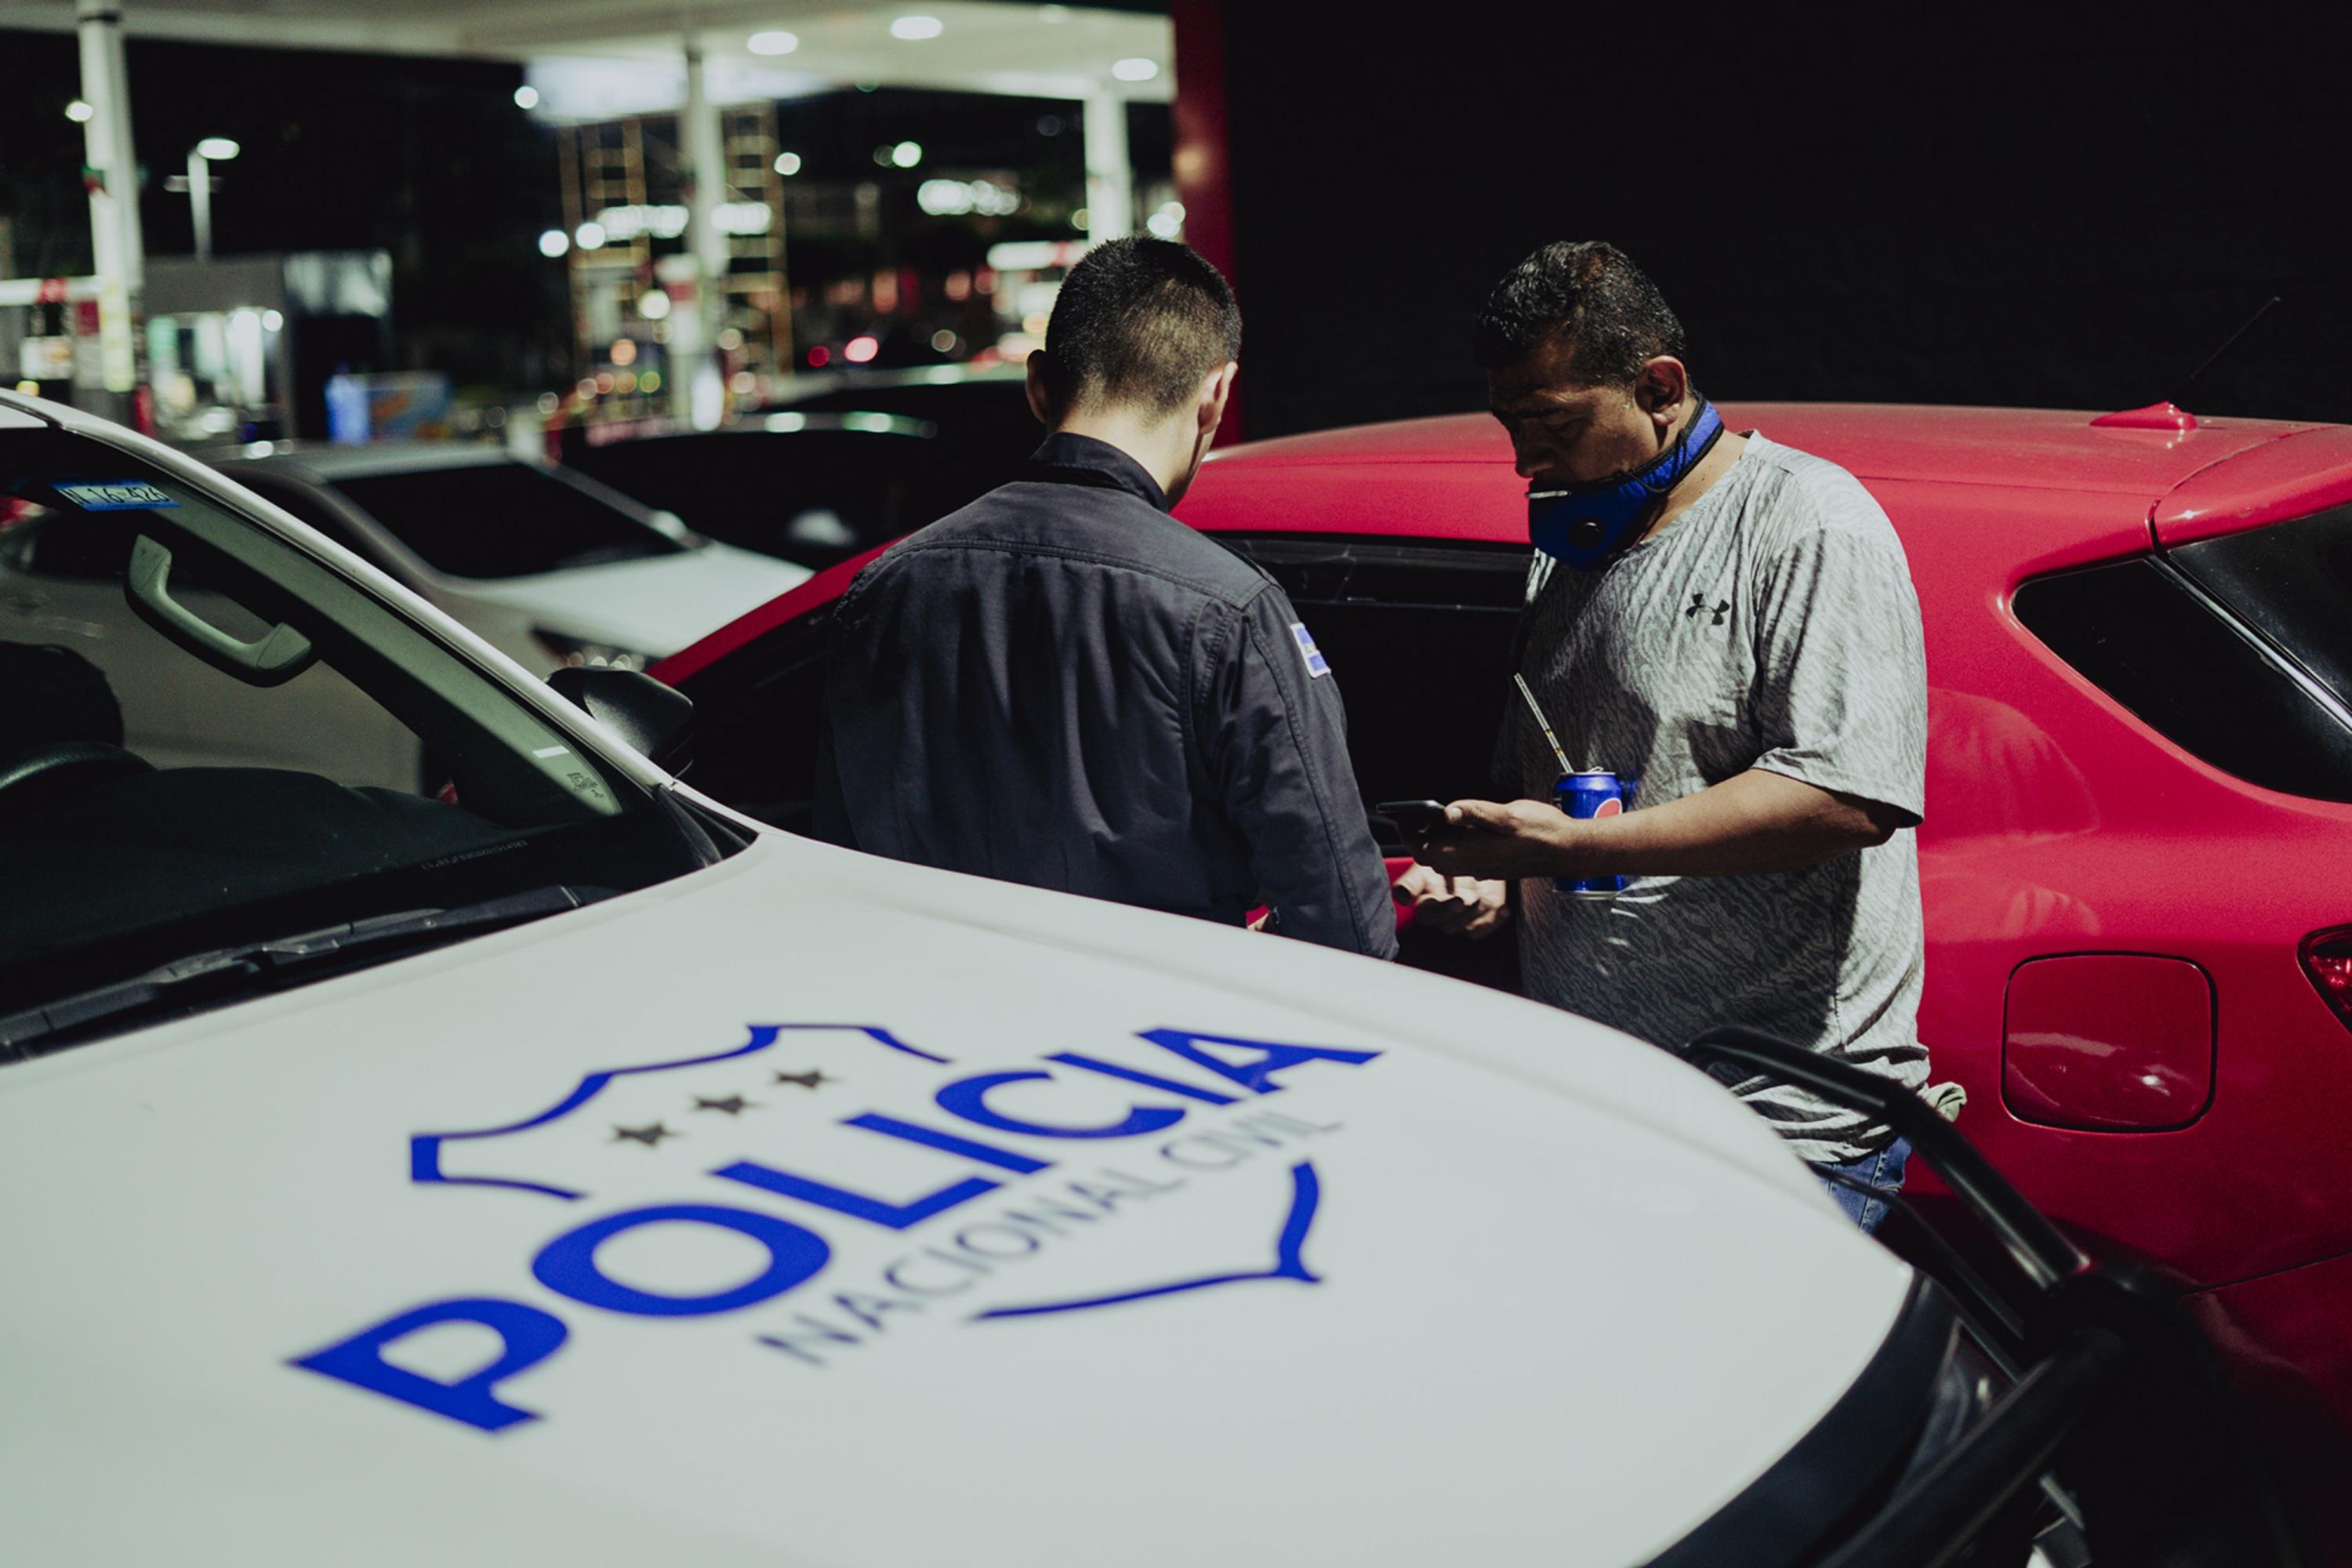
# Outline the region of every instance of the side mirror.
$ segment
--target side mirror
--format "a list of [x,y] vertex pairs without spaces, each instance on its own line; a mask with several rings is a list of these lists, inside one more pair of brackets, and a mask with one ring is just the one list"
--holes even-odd
[[642,671],[605,668],[567,667],[555,670],[548,679],[551,688],[613,731],[618,738],[667,771],[679,773],[688,759],[693,717],[691,700]]

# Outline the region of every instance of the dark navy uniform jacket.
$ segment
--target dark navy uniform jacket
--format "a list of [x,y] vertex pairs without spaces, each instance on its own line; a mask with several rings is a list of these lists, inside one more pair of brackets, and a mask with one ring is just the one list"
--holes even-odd
[[1236,924],[1264,895],[1287,935],[1385,957],[1396,950],[1388,882],[1354,782],[1337,684],[1281,588],[1258,569],[1171,518],[1160,487],[1139,463],[1107,442],[1058,433],[1038,448],[1025,475],[908,537],[866,568],[840,602],[825,698],[827,764],[819,767],[816,831],[823,837],[890,858]]

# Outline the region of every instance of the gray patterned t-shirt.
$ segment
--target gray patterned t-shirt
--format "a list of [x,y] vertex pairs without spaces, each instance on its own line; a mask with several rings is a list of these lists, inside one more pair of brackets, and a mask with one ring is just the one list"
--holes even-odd
[[[1737,462],[1678,519],[1593,574],[1557,568],[1540,554],[1530,585],[1522,668],[1576,768],[1604,768],[1641,782],[1631,809],[1677,800],[1755,767],[1896,807],[1916,823],[1924,808],[1926,681],[1921,616],[1903,551],[1886,516],[1857,480],[1836,465],[1753,435]],[[1613,900],[1574,899],[1538,879],[1523,883],[1522,955],[1528,994],[1673,1048],[1713,1023],[1747,1024],[1918,1089],[1929,1069],[1916,1031],[1923,971],[1923,929],[1914,829],[1906,825],[1886,843],[1790,873],[1716,877],[1638,876]],[[1740,1092],[1810,1162],[1857,1160],[1891,1141],[1888,1128],[1799,1090],[1752,1080]],[[1514,701],[1497,750],[1496,779],[1526,797],[1549,800],[1559,767],[1523,706]]]

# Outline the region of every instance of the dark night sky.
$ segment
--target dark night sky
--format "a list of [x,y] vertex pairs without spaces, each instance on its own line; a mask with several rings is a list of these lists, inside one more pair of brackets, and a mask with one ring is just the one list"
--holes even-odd
[[1445,26],[1332,27],[1297,9],[1227,2],[1236,223],[1254,435],[1483,405],[1482,384],[1465,351],[1468,319],[1501,271],[1547,239],[1610,238],[1650,269],[1686,321],[1701,384],[1724,396],[2118,407],[2159,398],[2273,290],[2287,301],[2191,401],[2208,412],[2352,419],[2352,278],[2340,217],[2344,30],[2158,26],[2149,15],[2108,12],[2099,24],[2004,26],[1990,11],[1802,34],[1759,13],[1720,26],[1687,13],[1466,4],[1447,7]]

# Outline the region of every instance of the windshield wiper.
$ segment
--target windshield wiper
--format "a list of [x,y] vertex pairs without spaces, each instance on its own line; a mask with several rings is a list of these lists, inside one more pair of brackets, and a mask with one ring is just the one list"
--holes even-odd
[[150,1011],[194,1005],[226,996],[268,990],[365,958],[389,957],[391,950],[418,946],[537,919],[612,896],[609,888],[555,885],[467,906],[402,911],[193,954],[135,976],[0,1017],[0,1058],[34,1057],[33,1042],[86,1031]]

